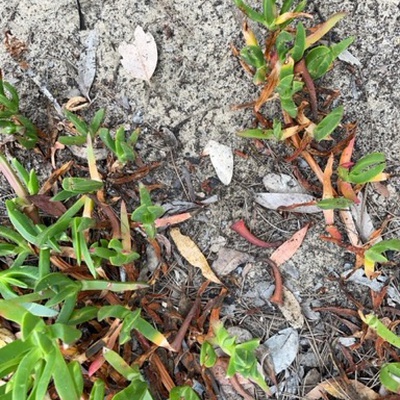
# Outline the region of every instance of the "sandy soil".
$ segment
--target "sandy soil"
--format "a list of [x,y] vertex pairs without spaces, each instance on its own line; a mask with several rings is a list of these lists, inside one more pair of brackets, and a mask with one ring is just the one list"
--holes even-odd
[[[162,161],[164,166],[150,177],[165,186],[154,195],[159,202],[165,204],[178,201],[190,202],[218,195],[218,201],[203,209],[188,223],[182,224],[182,231],[192,237],[211,261],[215,259],[220,245],[244,251],[258,257],[268,255],[271,251],[255,249],[228,228],[234,221],[243,218],[254,233],[265,239],[285,240],[310,219],[313,225],[301,249],[282,268],[286,283],[301,300],[329,304],[339,301],[340,295],[336,284],[327,279],[329,274],[339,274],[354,263],[353,257],[332,244],[318,240],[324,228],[319,217],[293,217],[265,210],[255,204],[253,198],[254,193],[262,190],[262,177],[271,172],[291,172],[290,168],[282,162],[283,147],[271,145],[272,153],[266,156],[258,153],[249,142],[236,137],[235,132],[252,124],[251,110],[232,111],[230,106],[254,100],[256,90],[231,53],[230,44],[241,46],[241,15],[230,0],[144,0],[96,1],[80,0],[86,30],[80,30],[80,20],[76,2],[71,0],[0,0],[0,32],[8,30],[29,45],[28,63],[39,79],[61,104],[79,93],[77,65],[88,30],[96,30],[99,40],[96,77],[90,93],[94,100],[89,109],[81,115],[91,115],[102,106],[107,108],[107,126],[114,127],[124,123],[127,127],[142,126],[140,153],[145,162]],[[356,36],[355,44],[349,50],[362,63],[359,68],[340,62],[318,85],[341,90],[340,102],[345,105],[346,122],[358,121],[357,155],[373,151],[384,151],[388,159],[389,170],[396,174],[387,185],[391,196],[387,199],[372,188],[368,189],[367,204],[377,225],[390,213],[394,218],[388,229],[394,236],[399,227],[400,153],[400,83],[398,76],[400,41],[400,2],[392,0],[343,1],[333,0],[328,2],[311,1],[308,9],[324,18],[335,12],[345,10],[350,14],[334,31],[332,39],[342,39],[350,35]],[[228,322],[246,327],[255,335],[266,339],[270,332],[287,325],[277,310],[260,295],[273,280],[267,266],[257,262],[237,289],[232,289],[232,304],[225,310]],[[0,64],[6,79],[13,83],[20,92],[23,111],[44,130],[55,128],[57,115],[37,86],[0,47]],[[138,25],[151,32],[157,42],[159,61],[150,86],[131,77],[122,67],[117,49],[121,43],[131,41]],[[249,155],[248,160],[235,156],[234,179],[228,187],[218,181],[208,158],[200,156],[204,147],[211,138]],[[187,196],[179,180],[190,179],[195,197]],[[171,148],[168,130],[176,137],[178,145]],[[367,293],[367,288],[357,287],[361,297]],[[62,160],[73,156],[65,149]],[[302,388],[291,398],[302,396]],[[258,313],[247,313],[256,306]],[[184,184],[186,192],[190,185]]]

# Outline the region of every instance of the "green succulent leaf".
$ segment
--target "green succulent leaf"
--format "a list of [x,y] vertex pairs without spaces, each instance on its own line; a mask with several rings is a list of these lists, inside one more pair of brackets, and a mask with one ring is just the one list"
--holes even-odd
[[191,387],[187,386],[179,386],[175,387],[170,391],[169,400],[182,400],[180,399],[189,400],[200,400],[200,398],[197,394]]
[[274,131],[270,129],[269,130],[265,130],[257,128],[258,129],[249,129],[242,131],[238,132],[237,135],[244,138],[250,138],[263,140],[266,139],[270,139],[274,137]]
[[376,152],[364,156],[360,158],[354,166],[348,172],[348,169],[343,167],[344,166],[339,166],[338,171],[340,177],[344,180],[351,183],[358,184],[364,184],[371,181],[383,172],[386,167],[386,159],[383,153]]
[[243,60],[248,64],[256,68],[264,67],[266,63],[265,61],[264,54],[260,46],[252,45],[250,46],[246,46],[241,50],[240,55]]
[[392,362],[394,363],[384,364],[381,368],[379,374],[379,378],[383,386],[392,392],[396,393],[400,393],[400,362]]
[[314,48],[308,52],[305,58],[307,69],[310,75],[314,80],[319,78],[325,74],[329,69],[334,59],[332,52],[330,48],[326,46],[319,46]]
[[97,379],[94,383],[90,394],[89,400],[103,400],[105,395],[105,383],[101,379]]
[[302,23],[300,21],[297,26],[295,40],[294,45],[291,51],[292,56],[295,62],[298,62],[303,56],[305,50],[305,46],[306,32],[304,27]]
[[275,20],[277,16],[277,10],[275,2],[275,0],[263,0],[263,15],[267,26],[271,29],[273,28]]
[[101,125],[104,120],[105,116],[105,109],[103,108],[101,109],[99,109],[95,114],[91,122],[89,128],[89,132],[93,138],[98,131]]
[[284,13],[288,12],[294,3],[295,0],[284,0],[280,11],[280,14],[284,14]]
[[266,22],[263,14],[256,11],[249,6],[242,1],[244,0],[234,0],[234,1],[236,5],[247,17],[256,22],[266,25]]
[[331,48],[332,55],[334,59],[336,58],[344,51],[354,42],[355,38],[356,37],[349,37],[336,44],[332,45]]
[[99,136],[105,145],[114,153],[116,153],[115,142],[116,141],[112,138],[110,133],[108,129],[104,128],[101,128],[99,131]]
[[339,125],[343,115],[344,110],[343,106],[339,106],[329,113],[317,126],[314,131],[314,140],[319,141],[326,139],[336,128]]
[[205,341],[204,342],[201,347],[200,358],[200,364],[205,366],[206,368],[210,368],[214,366],[218,358],[218,357],[213,347],[209,342]]
[[86,136],[62,136],[58,138],[58,142],[65,145],[70,146],[72,145],[79,146],[86,144],[87,141]]
[[74,114],[69,111],[65,110],[65,113],[67,118],[75,127],[78,133],[82,136],[86,137],[89,132],[89,127],[86,122]]
[[389,261],[385,256],[381,255],[387,251],[400,251],[400,239],[389,239],[387,240],[383,240],[375,244],[367,250],[365,251],[364,255],[366,260],[370,260],[376,262],[383,263]]
[[277,50],[278,56],[280,61],[283,62],[285,61],[287,55],[291,48],[293,41],[293,35],[286,31],[281,31],[277,37],[275,45]]
[[339,198],[324,199],[317,202],[317,206],[322,209],[324,210],[337,209],[348,209],[353,203],[353,201],[348,199],[344,197],[337,197]]
[[72,192],[78,194],[82,194],[89,193],[103,189],[103,182],[87,178],[75,178],[71,177],[69,178],[64,178],[62,184],[63,189],[68,192]]

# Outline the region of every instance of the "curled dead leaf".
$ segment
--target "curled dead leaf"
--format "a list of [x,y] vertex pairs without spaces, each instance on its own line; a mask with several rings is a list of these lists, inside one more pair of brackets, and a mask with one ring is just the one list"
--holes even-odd
[[304,317],[302,313],[301,307],[298,301],[294,295],[290,290],[283,286],[283,304],[278,306],[281,312],[290,325],[295,329],[299,329],[303,327],[304,323]]

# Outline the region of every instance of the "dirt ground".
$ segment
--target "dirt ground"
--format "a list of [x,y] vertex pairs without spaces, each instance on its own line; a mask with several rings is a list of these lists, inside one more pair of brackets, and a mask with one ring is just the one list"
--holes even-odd
[[[263,191],[262,178],[271,173],[292,173],[290,167],[282,159],[286,149],[272,143],[270,155],[259,154],[251,143],[236,136],[236,131],[252,125],[253,117],[250,110],[233,111],[231,106],[252,101],[258,91],[232,55],[230,44],[242,45],[241,27],[242,15],[230,0],[119,0],[80,1],[82,16],[81,21],[76,2],[72,0],[0,0],[0,31],[8,31],[29,45],[28,62],[36,76],[61,104],[79,93],[77,65],[88,30],[95,30],[99,38],[96,77],[90,93],[93,103],[80,115],[89,116],[101,107],[107,107],[107,126],[142,127],[138,152],[145,163],[161,160],[162,166],[146,178],[145,183],[159,182],[164,186],[153,193],[155,201],[176,211],[197,210],[192,219],[181,226],[181,230],[195,241],[211,262],[216,259],[221,246],[243,251],[257,258],[243,279],[241,268],[223,279],[231,289],[223,311],[227,325],[239,325],[264,341],[289,324],[269,301],[267,294],[273,280],[269,267],[260,260],[271,253],[248,244],[229,228],[232,223],[242,218],[254,233],[265,240],[286,240],[308,221],[312,225],[302,246],[291,260],[281,266],[285,282],[304,307],[344,304],[344,296],[332,278],[353,267],[354,256],[318,238],[323,232],[322,217],[296,216],[265,210],[254,202],[254,193]],[[340,62],[318,85],[341,90],[339,102],[345,105],[345,122],[358,122],[357,155],[377,150],[385,152],[392,178],[387,184],[389,198],[368,187],[366,204],[377,228],[387,215],[393,216],[388,228],[388,237],[397,237],[400,224],[400,139],[400,85],[398,69],[400,58],[400,2],[395,0],[332,1],[309,1],[308,11],[323,19],[338,11],[348,11],[348,16],[335,29],[331,38],[334,42],[354,34],[356,40],[349,50],[361,62],[359,67]],[[297,384],[287,386],[279,398],[291,399],[302,398],[307,391],[303,378],[311,368],[318,369],[317,381],[338,373],[329,358],[331,350],[324,342],[334,331],[340,336],[341,329],[333,318],[308,313],[307,323],[298,330],[301,338],[298,358],[281,379],[286,382],[294,379]],[[21,96],[22,109],[44,132],[56,128],[57,114],[37,86],[0,46],[0,64],[6,79],[16,86]],[[118,45],[133,40],[133,33],[138,24],[154,36],[159,54],[158,65],[150,84],[132,78],[121,66]],[[218,179],[208,157],[200,156],[210,138],[249,155],[247,159],[235,155],[233,181],[225,187]],[[178,262],[172,282],[188,295],[193,294],[201,278],[199,271]],[[367,286],[348,284],[348,290],[362,302],[367,301],[369,290]],[[25,161],[37,167],[43,178],[52,166],[39,164],[33,159]],[[384,275],[392,277],[394,286],[400,273],[394,268],[385,270]],[[127,190],[119,194],[134,207],[135,201]],[[197,202],[217,196],[214,202],[200,209]],[[74,157],[66,148],[58,161]],[[325,371],[321,364],[331,364]],[[310,342],[316,345],[313,353]]]

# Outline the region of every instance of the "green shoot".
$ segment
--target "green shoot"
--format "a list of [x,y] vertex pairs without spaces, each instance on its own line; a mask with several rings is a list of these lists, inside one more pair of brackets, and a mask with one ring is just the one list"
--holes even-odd
[[210,341],[205,341],[202,346],[200,358],[201,364],[211,368],[217,360],[217,356],[214,349],[211,345],[212,344],[220,347],[224,353],[230,356],[229,363],[227,369],[227,376],[231,377],[237,373],[241,374],[242,376],[251,380],[261,387],[266,393],[269,393],[269,389],[264,377],[260,371],[257,360],[255,356],[255,351],[259,344],[259,339],[254,339],[240,344],[236,343],[236,338],[229,335],[228,331],[224,328],[222,323],[219,323],[214,326],[215,337]]
[[29,119],[20,114],[19,105],[19,97],[15,88],[9,83],[2,80],[0,72],[0,134],[9,135],[14,135],[17,141],[23,146],[28,149],[33,149],[38,141],[38,130]]
[[89,134],[93,140],[97,134],[105,117],[105,109],[101,109],[96,112],[90,124],[88,124],[80,118],[74,114],[68,111],[64,111],[68,120],[72,123],[78,135],[74,136],[62,136],[58,138],[59,142],[65,145],[77,145],[77,146],[85,144],[87,141],[87,137]]
[[130,333],[132,329],[136,329],[138,331],[149,340],[158,346],[164,347],[172,351],[172,349],[164,335],[163,335],[150,324],[140,316],[141,310],[138,309],[133,312],[121,306],[116,305],[114,306],[106,306],[99,310],[98,317],[99,321],[111,317],[118,318],[124,321],[119,338],[119,342],[121,345],[127,342],[131,337]]
[[345,181],[355,184],[364,184],[370,182],[374,182],[386,179],[387,175],[383,173],[383,172],[386,167],[386,163],[385,154],[376,152],[366,155],[362,157],[357,161],[355,165],[350,168],[346,166],[339,166],[338,171],[339,176]]
[[139,184],[140,197],[140,201],[141,205],[132,213],[131,218],[133,221],[140,222],[147,234],[151,239],[155,237],[156,232],[155,223],[156,219],[162,216],[165,212],[163,208],[152,204],[149,192],[143,184]]
[[118,160],[122,165],[135,160],[136,156],[135,152],[134,147],[138,139],[139,133],[138,129],[133,132],[127,140],[125,136],[125,131],[123,127],[117,129],[115,134],[115,138],[112,137],[108,129],[104,128],[100,129],[99,134],[100,137],[106,146],[114,153]]

